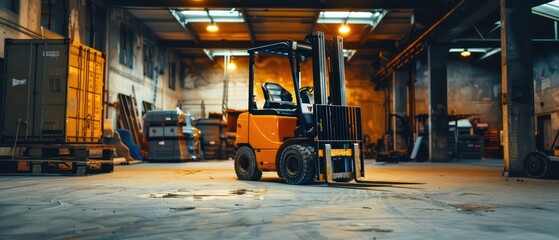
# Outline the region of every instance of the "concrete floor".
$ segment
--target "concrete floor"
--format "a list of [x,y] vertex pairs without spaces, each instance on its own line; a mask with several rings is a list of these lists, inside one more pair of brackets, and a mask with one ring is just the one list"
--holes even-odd
[[372,161],[367,161],[367,178],[373,180],[421,182],[426,184],[403,187],[381,187],[365,189],[334,188],[319,184],[296,186],[282,184],[274,173],[265,173],[262,181],[256,182],[236,180],[232,161],[219,161],[117,166],[114,173],[77,177],[0,177],[0,239],[60,239],[107,238],[188,239],[559,239],[559,181],[501,177],[502,162],[494,160],[482,160],[445,163],[414,163],[377,165]]

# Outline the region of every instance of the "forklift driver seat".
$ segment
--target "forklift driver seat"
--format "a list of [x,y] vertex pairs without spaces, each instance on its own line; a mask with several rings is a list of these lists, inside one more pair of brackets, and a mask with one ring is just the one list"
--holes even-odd
[[269,82],[262,83],[263,92],[265,100],[264,108],[290,109],[296,109],[296,104],[292,102],[293,98],[291,93],[278,84]]

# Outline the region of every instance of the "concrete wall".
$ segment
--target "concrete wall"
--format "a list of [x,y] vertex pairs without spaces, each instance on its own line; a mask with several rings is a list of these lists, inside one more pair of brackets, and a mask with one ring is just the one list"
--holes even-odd
[[[500,95],[502,90],[501,88],[500,69],[494,68],[493,63],[484,65],[474,62],[467,62],[454,59],[448,63],[448,104],[449,114],[469,114],[476,113],[482,122],[488,122],[490,129],[498,130],[502,129],[502,112]],[[559,129],[559,50],[555,47],[536,45],[534,49],[534,78],[535,100],[535,115],[551,115],[551,133],[554,133]],[[427,113],[427,86],[428,76],[425,61],[419,60],[417,64],[416,99],[417,114]],[[554,134],[549,134],[547,142],[553,141]]]
[[[180,69],[180,62],[178,56],[174,52],[161,48],[157,47],[157,38],[152,34],[148,28],[138,23],[131,14],[124,10],[120,9],[111,9],[107,14],[109,18],[108,23],[108,62],[107,66],[108,70],[107,80],[108,96],[108,102],[118,102],[118,94],[136,96],[138,113],[143,111],[142,102],[146,102],[154,104],[157,109],[174,109],[181,98],[181,87],[179,83]],[[120,63],[119,59],[121,48],[120,44],[121,32],[120,34],[121,25],[126,25],[133,33],[134,38],[133,40],[134,44],[132,49],[133,61],[131,68]],[[150,43],[153,48],[154,68],[146,71],[154,71],[154,78],[144,77],[144,43]],[[175,71],[176,81],[176,86],[175,90],[168,88],[170,76],[169,63],[177,63]],[[116,109],[108,108],[108,116],[116,121]],[[163,72],[158,71],[163,65]],[[164,57],[159,58],[160,54]]]
[[[208,116],[209,112],[222,112],[223,89],[224,79],[224,61],[223,57],[216,57],[213,62],[206,57],[188,59],[184,62],[181,74],[181,83],[184,88],[182,92],[182,102],[183,110],[190,112],[195,118],[203,118]],[[248,105],[248,57],[234,57],[233,61],[238,68],[228,71],[229,76],[228,95],[228,109],[246,110]],[[201,103],[203,99],[206,113],[202,115],[202,111]]]
[[40,37],[40,12],[41,0],[19,0],[19,12],[14,12],[8,9],[0,7],[0,58],[4,58],[4,40],[7,38],[15,38],[17,39],[22,38],[27,39]]
[[362,110],[363,135],[369,135],[373,141],[382,138],[386,133],[387,126],[385,108],[386,96],[384,91],[374,91],[374,85],[370,79],[373,69],[369,60],[363,59],[352,59],[350,63],[346,65],[346,96],[348,105],[360,106]]
[[535,46],[534,72],[535,108],[535,113],[537,116],[544,115],[550,115],[551,120],[550,129],[544,126],[544,132],[540,133],[543,137],[543,146],[546,150],[550,148],[556,133],[559,129],[559,50],[555,47],[551,47]]
[[[223,58],[216,58],[214,63],[207,58],[188,59],[184,69],[184,76],[185,90],[183,90],[183,110],[188,111],[195,117],[207,117],[209,112],[221,112],[221,105],[223,97],[223,82],[224,78],[223,65]],[[384,92],[376,92],[370,78],[372,69],[368,60],[364,59],[352,59],[350,63],[346,64],[346,96],[348,105],[360,106],[362,110],[363,132],[376,140],[385,134],[385,123]],[[269,57],[261,57],[256,60],[255,71],[255,79],[256,83],[254,91],[258,108],[262,107],[264,103],[261,84],[268,81],[281,83],[288,90],[293,88],[292,79],[287,59],[281,59]],[[229,72],[229,94],[228,107],[234,109],[248,109],[248,57],[236,57],[232,60],[237,64],[237,69]],[[312,81],[311,61],[303,63],[302,86],[310,85]],[[203,98],[205,106],[205,116],[201,115],[200,103]]]
[[535,110],[536,114],[543,114],[557,112],[559,109],[559,50],[554,48],[550,49],[536,49],[536,56],[534,60],[534,78],[535,100]]
[[[489,129],[495,130],[502,129],[502,110],[500,105],[501,83],[500,74],[499,70],[453,59],[449,61],[447,66],[448,92],[448,113],[458,115],[476,114],[472,118],[479,118],[481,122],[487,122],[489,125]],[[416,114],[428,114],[428,71],[426,61],[417,60],[416,95]]]

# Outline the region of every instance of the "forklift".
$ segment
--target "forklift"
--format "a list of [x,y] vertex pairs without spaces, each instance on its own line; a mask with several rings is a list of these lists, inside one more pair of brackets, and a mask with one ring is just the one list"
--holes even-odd
[[[286,183],[295,185],[306,184],[316,181],[325,182],[330,185],[341,184],[384,184],[380,182],[366,182],[362,180],[364,173],[363,140],[360,107],[346,106],[343,46],[343,38],[338,36],[326,41],[323,32],[314,32],[307,35],[305,43],[289,40],[249,49],[249,93],[248,112],[242,114],[238,117],[236,138],[237,148],[234,160],[234,165],[237,177],[241,180],[259,181],[264,171],[275,171]],[[255,59],[257,55],[270,55],[288,59],[294,89],[289,91],[276,82],[265,82],[261,85],[265,102],[259,109],[255,100]],[[312,59],[312,86],[301,86],[301,77],[302,63]],[[354,180],[357,183],[348,183]]]

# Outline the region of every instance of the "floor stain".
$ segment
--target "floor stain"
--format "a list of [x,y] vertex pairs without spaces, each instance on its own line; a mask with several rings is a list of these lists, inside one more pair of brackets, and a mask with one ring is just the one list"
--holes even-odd
[[461,193],[457,195],[460,196],[469,196],[467,195],[476,196],[480,196],[480,194],[472,193]]
[[473,203],[466,203],[464,204],[451,204],[451,206],[452,206],[458,209],[458,210],[470,212],[478,211],[489,212],[494,212],[494,209],[499,208],[495,206],[484,205]]
[[245,189],[237,189],[233,190],[229,193],[233,194],[242,195],[246,194],[247,190]]
[[155,193],[146,195],[142,195],[141,197],[152,198],[172,199],[181,198],[185,198],[190,197],[193,195],[187,192],[173,192],[171,193]]
[[163,195],[159,198],[180,198],[180,195],[171,193],[168,193]]
[[346,224],[348,225],[343,225],[341,226],[343,230],[347,231],[358,232],[369,232],[386,233],[393,232],[393,230],[391,229],[381,228],[381,227],[377,225],[361,224]]
[[170,208],[171,210],[178,211],[188,211],[196,209],[195,207],[182,207],[180,208]]
[[172,192],[154,193],[145,195],[141,195],[138,197],[152,198],[159,199],[157,198],[168,199],[185,199],[193,201],[214,200],[225,200],[229,199],[233,200],[243,198],[253,198],[262,200],[268,189],[253,190],[247,189],[235,189],[233,190],[219,190],[187,191],[181,190]]
[[174,171],[179,174],[190,175],[195,174],[200,172],[202,170],[177,170],[179,171]]

